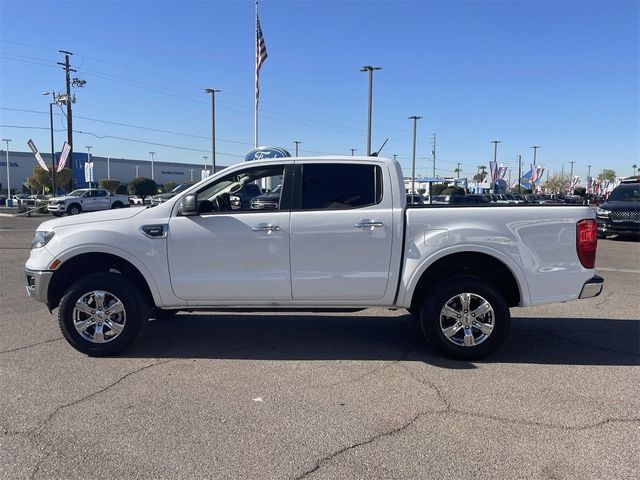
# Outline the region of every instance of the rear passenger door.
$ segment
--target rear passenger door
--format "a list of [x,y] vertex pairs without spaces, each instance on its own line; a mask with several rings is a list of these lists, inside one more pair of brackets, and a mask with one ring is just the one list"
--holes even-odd
[[294,301],[312,302],[333,301],[356,302],[383,298],[387,289],[392,245],[392,224],[393,216],[391,195],[383,196],[383,185],[390,180],[388,173],[383,170],[383,166],[375,163],[306,163],[296,164],[293,207],[291,214],[291,259],[292,293]]

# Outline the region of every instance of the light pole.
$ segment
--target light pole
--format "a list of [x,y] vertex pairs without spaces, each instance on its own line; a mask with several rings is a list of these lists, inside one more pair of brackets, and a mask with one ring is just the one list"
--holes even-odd
[[[10,139],[2,139],[2,141],[6,143],[6,158],[7,180],[7,202],[11,198],[10,191],[10,182],[9,161],[9,142],[13,140]],[[6,205],[9,203],[4,203]]]
[[540,148],[539,146],[535,145],[531,147],[533,150],[533,164],[536,165],[536,157],[537,149]]
[[588,165],[587,185],[587,192],[585,193],[592,193],[590,192],[591,188],[590,187],[592,182],[590,180],[590,175],[591,165]]
[[[494,144],[494,156],[493,158],[494,166],[497,170],[497,147],[499,143],[503,143],[500,141],[494,140],[494,141],[489,142]],[[490,182],[491,186],[491,188],[495,194],[495,186],[493,180],[493,174]]]
[[301,145],[301,142],[299,141],[295,141],[293,142],[295,145],[295,156],[298,157],[298,149],[300,143]]
[[521,194],[521,180],[522,176],[521,172],[522,166],[521,156],[519,153],[518,158],[518,193]]
[[351,152],[351,156],[354,156],[354,152],[357,150],[355,148],[351,148],[349,149]]
[[148,152],[151,156],[151,176],[152,180],[155,180],[154,175],[154,158],[155,152],[151,151],[149,152]]
[[206,175],[207,169],[207,164],[208,156],[203,156],[204,162],[204,173],[205,171],[204,175]]
[[382,67],[364,66],[359,70],[362,72],[368,72],[368,119],[367,150],[367,156],[371,155],[371,136],[372,114],[372,93],[373,75],[373,71],[382,69]]
[[[86,147],[88,151],[88,155],[89,173],[91,170],[91,150],[92,146],[86,146]],[[91,177],[88,178],[90,178],[89,183],[89,188],[93,187],[92,186]]]
[[212,174],[215,174],[216,168],[216,141],[215,118],[215,93],[220,92],[221,90],[209,88],[205,89],[205,93],[211,93],[211,114],[212,136]]
[[416,140],[417,120],[421,119],[421,116],[412,116],[407,118],[413,120],[413,155],[412,160],[413,158],[412,165],[412,182],[411,203],[414,204],[415,202],[415,179],[416,157]]
[[135,166],[136,172],[136,178],[139,178],[139,168],[140,168],[139,166]]
[[193,181],[193,173],[194,169],[190,169],[190,181]]
[[42,93],[47,97],[51,93],[53,102],[49,102],[50,124],[51,150],[51,162],[52,168],[51,172],[52,186],[52,193],[55,197],[56,193],[55,178],[55,152],[54,139],[53,120],[52,107],[55,103],[55,92],[53,90]]

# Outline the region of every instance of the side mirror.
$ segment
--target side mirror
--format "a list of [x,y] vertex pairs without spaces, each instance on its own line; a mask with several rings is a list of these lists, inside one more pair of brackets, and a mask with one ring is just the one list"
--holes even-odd
[[192,216],[198,214],[197,199],[195,194],[187,194],[182,198],[179,211],[182,216]]

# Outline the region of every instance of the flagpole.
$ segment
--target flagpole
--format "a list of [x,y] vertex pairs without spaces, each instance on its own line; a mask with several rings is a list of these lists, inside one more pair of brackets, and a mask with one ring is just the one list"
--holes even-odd
[[258,51],[258,0],[256,0],[255,5],[255,82],[254,95],[255,99],[254,120],[254,147],[257,148],[258,146],[258,56],[259,52]]

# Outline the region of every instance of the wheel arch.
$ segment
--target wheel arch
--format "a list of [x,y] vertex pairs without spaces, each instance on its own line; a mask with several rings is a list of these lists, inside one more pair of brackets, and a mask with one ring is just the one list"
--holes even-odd
[[492,252],[465,249],[461,251],[443,252],[437,257],[426,260],[417,270],[413,277],[406,295],[405,301],[411,311],[418,311],[421,303],[425,296],[433,287],[447,278],[457,275],[469,275],[478,277],[491,283],[503,294],[509,307],[517,306],[527,302],[528,296],[528,289],[523,275],[517,268],[504,258],[500,258]]
[[122,256],[111,252],[93,250],[89,252],[78,252],[66,255],[59,267],[55,270],[50,282],[47,294],[47,304],[50,309],[56,308],[59,304],[62,297],[71,284],[80,278],[94,273],[105,272],[112,272],[120,274],[132,280],[140,289],[140,293],[144,302],[150,307],[161,304],[158,290],[153,280],[149,281],[150,276],[142,274],[145,268]]

